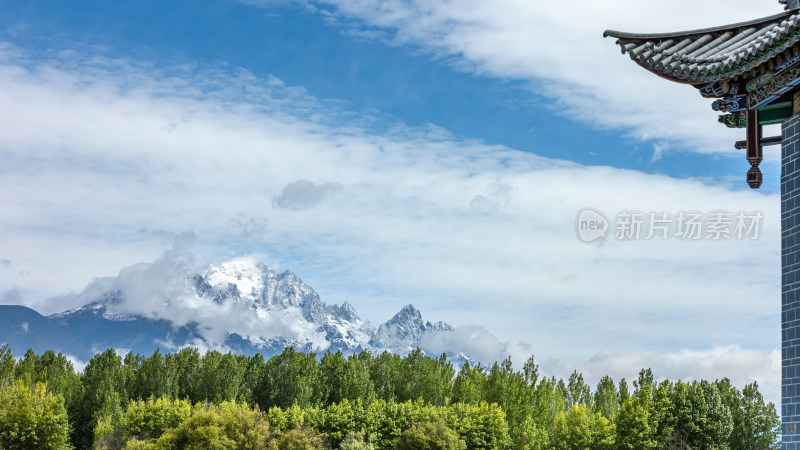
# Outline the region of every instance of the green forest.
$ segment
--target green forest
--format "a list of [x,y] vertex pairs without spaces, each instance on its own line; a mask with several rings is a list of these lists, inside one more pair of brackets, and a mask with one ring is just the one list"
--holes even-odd
[[435,359],[416,349],[404,357],[386,352],[376,355],[366,352],[350,355],[326,352],[321,358],[289,348],[270,358],[185,348],[175,353],[118,355],[112,348],[95,355],[80,374],[64,355],[48,351],[39,356],[30,350],[19,359],[6,347],[0,348],[0,449],[182,449],[638,449],[770,449],[779,447],[780,422],[774,404],[765,402],[755,383],[737,389],[729,380],[684,382],[664,380],[658,383],[648,368],[631,382],[603,377],[592,389],[576,371],[567,380],[541,376],[532,356],[520,371],[514,370],[509,359],[488,368],[466,364],[457,371],[443,355]]

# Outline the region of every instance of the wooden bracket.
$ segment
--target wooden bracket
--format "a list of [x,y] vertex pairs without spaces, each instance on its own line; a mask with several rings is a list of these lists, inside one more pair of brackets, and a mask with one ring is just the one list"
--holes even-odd
[[794,93],[793,91],[792,102],[792,115],[794,115],[800,113],[800,91],[795,91]]
[[[771,137],[761,137],[760,142],[761,147],[764,147],[774,145],[780,145],[782,142],[782,136],[773,136]],[[735,141],[735,150],[743,150],[747,148],[747,143],[746,139],[741,141]]]

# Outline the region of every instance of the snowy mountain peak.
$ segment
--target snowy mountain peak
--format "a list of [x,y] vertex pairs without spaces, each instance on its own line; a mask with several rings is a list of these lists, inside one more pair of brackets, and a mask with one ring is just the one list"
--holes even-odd
[[408,304],[401,309],[394,317],[386,323],[403,324],[422,323],[422,319],[421,312],[412,305],[414,304]]
[[358,322],[361,320],[353,306],[346,301],[340,306],[334,306],[331,308],[335,309],[336,315],[345,320],[352,322]]
[[229,298],[238,301],[247,301],[253,304],[269,278],[274,276],[274,271],[265,264],[246,258],[238,258],[218,266],[212,265],[200,274],[194,277],[198,290],[198,294],[204,295],[211,294],[215,301],[222,302]]
[[380,326],[369,344],[379,347],[386,347],[398,352],[404,352],[414,347],[419,341],[426,331],[452,330],[452,327],[442,322],[433,325],[429,322],[424,322],[420,311],[410,304],[404,307],[393,317],[388,321]]
[[286,280],[288,282],[302,282],[296,274],[289,270],[285,270],[285,271],[279,274],[278,278],[282,280]]
[[86,314],[103,317],[104,319],[112,321],[130,321],[135,320],[135,317],[122,313],[109,310],[122,302],[122,293],[118,290],[108,292],[104,293],[101,297],[94,301],[79,308],[73,308],[63,312],[55,314],[49,317],[58,319],[74,315],[86,315]]
[[[143,273],[163,271],[145,264],[121,270],[119,276],[107,278],[78,294],[85,306],[41,319],[52,322],[48,332],[54,336],[60,333],[78,339],[72,345],[81,351],[109,347],[126,348],[147,353],[156,347],[176,349],[188,345],[203,345],[246,353],[274,354],[291,345],[298,350],[319,353],[328,350],[349,353],[364,350],[379,352],[386,350],[403,353],[425,344],[425,334],[454,329],[442,321],[432,324],[423,320],[421,312],[411,304],[405,306],[389,320],[377,329],[361,320],[355,308],[346,301],[339,305],[323,303],[317,292],[291,271],[277,273],[265,263],[249,258],[238,258],[218,265],[210,265],[199,271],[174,275],[184,280],[165,277],[157,279],[164,284],[142,284]],[[55,349],[60,338],[51,339]]]
[[217,266],[212,265],[200,274],[194,276],[195,288],[199,296],[210,296],[216,303],[223,303],[229,300],[236,302],[243,302],[258,310],[283,310],[294,308],[302,310],[309,320],[316,323],[323,318],[326,308],[315,291],[292,272],[288,270],[278,274],[265,263],[245,258],[240,258]]
[[453,331],[455,328],[448,324],[442,321],[438,321],[430,325],[430,322],[427,323],[427,328],[432,331]]

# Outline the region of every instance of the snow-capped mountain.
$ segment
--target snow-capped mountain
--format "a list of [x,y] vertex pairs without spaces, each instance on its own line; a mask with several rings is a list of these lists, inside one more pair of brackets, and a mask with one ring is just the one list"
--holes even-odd
[[[218,304],[230,303],[243,305],[253,310],[254,314],[262,318],[275,319],[305,331],[296,337],[262,334],[231,333],[233,340],[240,342],[241,351],[247,351],[247,341],[257,350],[276,349],[291,345],[307,350],[342,350],[346,352],[359,350],[371,339],[374,329],[362,321],[353,307],[347,301],[341,305],[328,305],[322,302],[318,294],[291,271],[277,273],[265,263],[256,263],[246,260],[236,260],[217,266],[211,266],[201,273],[193,276],[194,290],[198,296],[208,298]],[[321,334],[324,341],[318,342]]]
[[163,281],[165,287],[141,286],[142,273],[152,268],[125,268],[116,278],[103,280],[81,295],[92,300],[84,306],[46,317],[22,306],[0,306],[0,343],[7,342],[17,355],[32,347],[37,352],[52,349],[85,359],[108,347],[148,354],[161,347],[162,351],[173,351],[181,347],[217,348],[250,354],[258,352],[270,357],[290,345],[299,350],[319,352],[340,350],[347,353],[365,350],[380,352],[386,350],[403,353],[422,345],[426,336],[453,331],[453,327],[443,322],[424,322],[421,313],[412,305],[404,306],[400,312],[377,328],[362,320],[353,306],[346,302],[340,305],[329,305],[323,302],[316,291],[290,271],[278,273],[266,264],[246,259],[237,259],[220,265],[212,265],[198,272],[183,275],[184,279]]
[[423,321],[420,311],[416,309],[413,305],[409,304],[404,307],[393,317],[385,323],[380,325],[377,331],[369,342],[373,346],[379,348],[386,348],[396,352],[402,353],[417,347],[425,333],[444,331],[454,331],[453,327],[441,321],[434,324]]

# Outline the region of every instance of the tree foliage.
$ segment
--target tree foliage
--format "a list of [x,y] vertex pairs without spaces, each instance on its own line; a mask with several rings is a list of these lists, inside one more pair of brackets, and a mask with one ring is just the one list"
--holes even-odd
[[616,435],[615,425],[598,413],[592,413],[585,404],[575,404],[566,412],[560,412],[556,418],[550,440],[553,448],[560,450],[577,450],[581,449],[610,450],[615,449]]
[[27,384],[22,378],[11,384],[6,384],[0,391],[0,448],[18,449],[60,449],[69,447],[69,426],[67,414],[62,398],[47,391],[43,383]]
[[17,360],[7,346],[0,348],[0,388],[3,396],[0,417],[1,448],[110,448],[316,448],[387,449],[405,441],[427,446],[464,444],[471,449],[615,448],[620,449],[693,448],[746,449],[774,448],[780,439],[780,422],[773,404],[765,402],[755,383],[738,390],[727,380],[687,382],[660,380],[647,368],[630,384],[623,379],[617,383],[609,377],[601,378],[593,391],[581,373],[574,372],[566,379],[542,376],[532,356],[518,371],[508,359],[488,367],[466,363],[457,371],[443,355],[433,358],[416,349],[407,355],[327,352],[320,358],[288,348],[274,357],[248,356],[186,348],[174,353],[133,354],[119,355],[112,349],[96,354],[78,374],[66,356],[49,351],[39,355],[30,350]]

